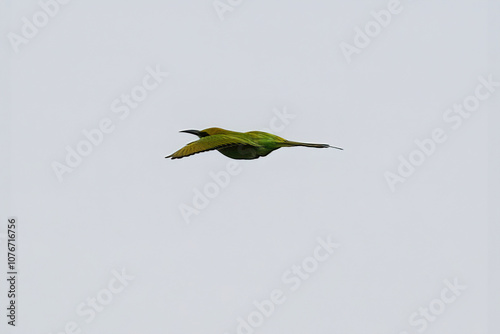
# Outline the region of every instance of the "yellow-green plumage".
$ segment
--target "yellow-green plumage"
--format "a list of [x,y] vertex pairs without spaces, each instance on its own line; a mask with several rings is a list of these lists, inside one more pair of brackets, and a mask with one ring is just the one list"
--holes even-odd
[[212,150],[217,150],[224,155],[233,159],[243,159],[248,160],[266,156],[273,151],[282,147],[288,147],[301,146],[319,148],[324,148],[331,147],[341,149],[341,148],[331,146],[327,144],[313,144],[289,141],[278,136],[264,132],[254,131],[244,133],[226,130],[219,128],[209,128],[201,131],[195,130],[190,130],[180,131],[197,135],[200,139],[196,141],[192,142],[166,158],[177,159]]

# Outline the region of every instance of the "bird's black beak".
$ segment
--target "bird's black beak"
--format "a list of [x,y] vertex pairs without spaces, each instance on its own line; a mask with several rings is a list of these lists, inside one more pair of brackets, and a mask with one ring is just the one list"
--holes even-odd
[[210,135],[207,132],[195,130],[182,130],[184,131],[180,131],[180,132],[193,134],[199,137],[200,138],[202,138]]
[[195,130],[184,130],[179,132],[183,133],[187,133],[195,135],[201,138],[202,136],[201,131]]

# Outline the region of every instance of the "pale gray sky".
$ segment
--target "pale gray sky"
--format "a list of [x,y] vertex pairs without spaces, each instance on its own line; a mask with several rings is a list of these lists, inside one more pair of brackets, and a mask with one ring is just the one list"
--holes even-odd
[[[2,121],[2,219],[0,233],[5,235],[8,216],[18,217],[18,304],[16,329],[9,327],[2,309],[0,328],[9,333],[155,333],[204,334],[263,333],[369,334],[396,333],[488,333],[488,235],[488,113],[498,109],[500,91],[497,53],[492,53],[491,21],[499,19],[493,2],[483,1],[267,1],[73,1],[66,3],[44,0],[38,1],[2,2]],[[214,151],[175,161],[163,158],[196,138],[177,131],[215,126],[237,131],[268,130],[288,139],[342,146],[344,150],[298,148],[282,149],[256,161],[233,161]],[[0,303],[6,306],[7,283],[1,279]],[[7,246],[0,240],[3,255]]]

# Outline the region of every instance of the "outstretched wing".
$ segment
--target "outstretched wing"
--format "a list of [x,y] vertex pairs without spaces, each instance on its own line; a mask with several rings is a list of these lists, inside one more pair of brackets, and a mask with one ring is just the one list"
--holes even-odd
[[221,135],[214,135],[203,137],[196,141],[190,143],[185,146],[176,152],[166,157],[166,158],[177,159],[193,155],[198,153],[230,147],[242,145],[246,145],[257,146],[254,142],[247,139],[242,138],[230,135]]

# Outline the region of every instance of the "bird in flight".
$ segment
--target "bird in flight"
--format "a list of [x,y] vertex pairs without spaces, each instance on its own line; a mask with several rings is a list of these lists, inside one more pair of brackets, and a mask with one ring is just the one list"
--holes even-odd
[[193,134],[199,137],[199,139],[188,144],[174,153],[165,158],[178,159],[190,156],[198,153],[215,150],[232,159],[245,160],[255,159],[266,156],[275,150],[284,147],[294,147],[299,146],[317,148],[334,148],[342,150],[342,148],[331,146],[327,144],[314,144],[290,141],[275,135],[261,131],[239,132],[231,131],[219,128],[210,128],[203,130],[185,130],[181,132]]

